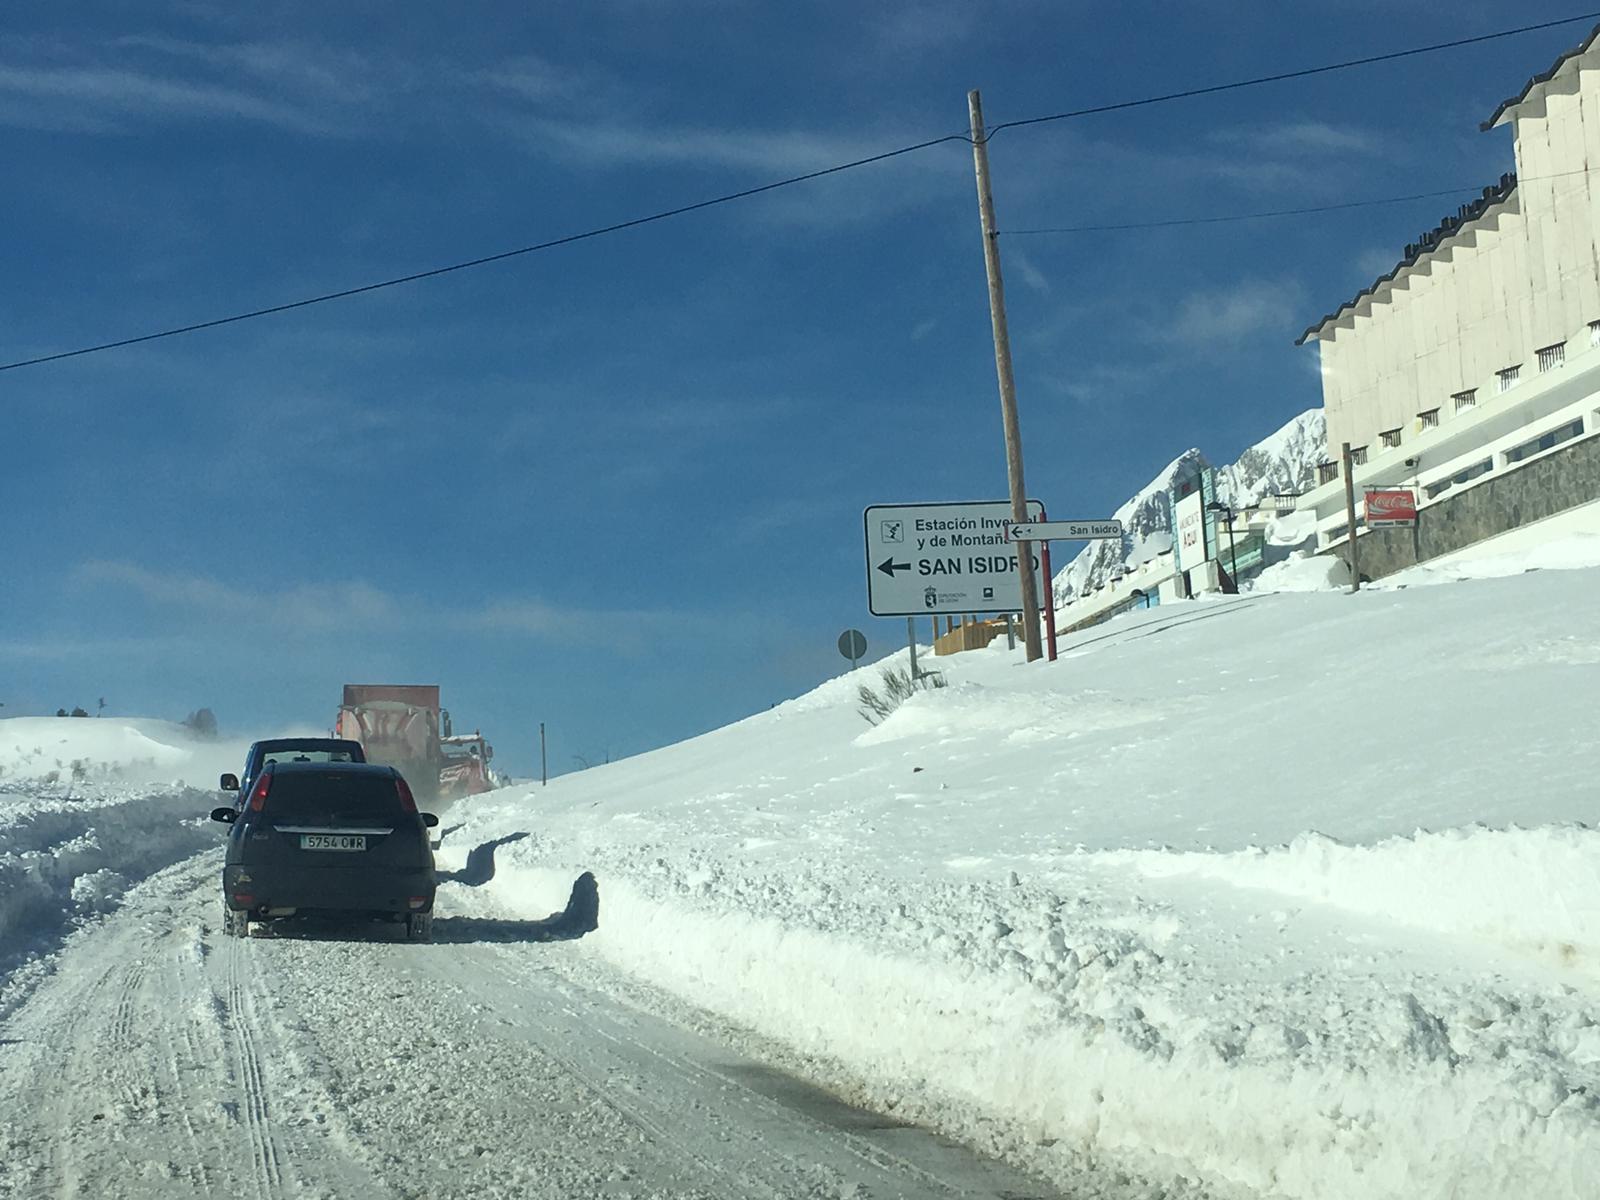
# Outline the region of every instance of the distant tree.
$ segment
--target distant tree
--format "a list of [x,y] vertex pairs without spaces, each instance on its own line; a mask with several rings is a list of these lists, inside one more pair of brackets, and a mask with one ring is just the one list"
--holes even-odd
[[86,718],[90,716],[87,711],[81,707],[74,707],[70,715],[76,718]]
[[182,722],[197,738],[211,740],[217,738],[218,730],[216,719],[213,712],[208,708],[202,708],[193,712]]
[[97,717],[101,716],[106,705],[106,701],[104,697],[98,699],[98,706],[96,714]]
[[65,708],[58,708],[58,709],[55,715],[63,718],[69,716]]

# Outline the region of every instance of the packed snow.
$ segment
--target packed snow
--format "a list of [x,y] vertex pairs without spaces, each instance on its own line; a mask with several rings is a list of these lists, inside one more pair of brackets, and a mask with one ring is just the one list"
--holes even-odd
[[1592,828],[1600,752],[1589,725],[1600,684],[1600,638],[1579,618],[1600,572],[1579,569],[1348,596],[1314,559],[1298,569],[1323,575],[1320,590],[1216,600],[1129,614],[1064,641],[1059,663],[1027,666],[1001,646],[935,661],[949,686],[917,695],[877,727],[857,715],[855,689],[878,678],[866,667],[777,709],[679,746],[553,782],[481,797],[466,807],[469,842],[523,830],[491,886],[509,903],[544,908],[576,868],[596,871],[607,912],[594,947],[611,962],[782,1045],[789,1064],[868,1107],[897,1112],[1063,1180],[1083,1160],[1110,1162],[1142,1178],[1284,1197],[1591,1197],[1600,1157],[1600,836]]
[[[876,725],[862,719],[858,692],[906,656],[844,674],[796,700],[691,741],[593,770],[462,801],[446,818],[439,926],[459,942],[530,937],[585,869],[600,880],[600,930],[564,946],[325,947],[308,942],[214,945],[215,834],[199,820],[214,793],[118,782],[116,752],[183,772],[133,737],[76,720],[49,751],[0,728],[10,789],[0,802],[0,961],[15,965],[0,996],[0,1056],[0,1087],[23,1088],[58,1066],[43,1032],[79,1006],[106,1011],[105,1045],[73,1051],[114,1084],[117,1129],[150,1137],[146,1196],[166,1177],[246,1187],[212,1157],[195,1169],[154,1136],[167,1109],[185,1110],[202,1158],[230,1136],[202,1064],[230,1054],[269,1083],[241,1093],[268,1194],[294,1194],[284,1179],[358,1195],[419,1162],[435,1194],[529,1194],[540,1178],[610,1196],[1007,1194],[933,1189],[899,1157],[887,1175],[795,1131],[754,1132],[711,1048],[663,1050],[662,1018],[821,1087],[849,1108],[932,1128],[1079,1197],[1487,1198],[1592,1196],[1600,1167],[1600,834],[1592,827],[1600,754],[1590,726],[1600,683],[1600,639],[1582,615],[1600,579],[1584,529],[1539,544],[1491,543],[1449,565],[1450,586],[1344,589],[1335,561],[1297,556],[1264,574],[1256,592],[1134,612],[1063,639],[1059,662],[1029,664],[1003,646],[924,661],[948,686],[918,693]],[[600,1114],[627,1112],[657,1149],[672,1146],[675,1110],[688,1140],[641,1176],[586,1149],[541,1177],[509,1150],[518,1104],[564,1113],[573,1088]],[[180,1005],[151,1035],[157,1094],[142,1103],[114,1054],[142,1054],[125,1009],[169,995],[149,981],[161,972],[199,998],[193,1025]],[[464,1108],[437,1091],[437,1127],[412,1127],[384,1090],[416,1069],[457,1080]],[[440,1014],[426,1044],[381,1047],[386,1020],[358,1013],[370,975],[397,1011]],[[9,1146],[30,1187],[55,1178],[30,1125]],[[48,773],[87,756],[76,730],[125,747],[95,750],[101,783]],[[777,1153],[717,1184],[715,1145]],[[83,1178],[106,1179],[112,1159],[92,1142],[67,1162]],[[463,1151],[454,1133],[477,1109],[495,1132]],[[833,1154],[823,1183],[802,1185],[793,1162]],[[93,1096],[75,1092],[63,1117],[92,1121]],[[234,1040],[210,1047],[219,1013]],[[596,1136],[627,1138],[607,1115]],[[708,1093],[680,1081],[721,1078]]]

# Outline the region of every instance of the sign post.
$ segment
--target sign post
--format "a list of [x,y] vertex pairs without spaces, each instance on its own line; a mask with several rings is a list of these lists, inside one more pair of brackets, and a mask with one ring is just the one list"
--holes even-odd
[[1024,545],[1035,541],[1040,542],[1045,578],[1050,588],[1050,593],[1044,610],[1048,641],[1047,654],[1051,662],[1057,658],[1053,580],[1049,548],[1050,540],[1079,540],[1120,539],[1123,535],[1123,525],[1119,519],[1063,521],[1048,521],[1041,512],[1040,520],[1029,523],[1011,523],[1006,526],[1006,540]]
[[[869,611],[875,616],[998,614],[1017,611],[1016,596],[1020,587],[1019,548],[1007,540],[1006,529],[1013,521],[1010,503],[1003,501],[871,505],[863,512]],[[1039,577],[1043,564],[1030,548],[1027,552],[1032,571],[1036,603],[1042,602]],[[1026,503],[1030,521],[1043,518],[1043,506],[1032,499]]]

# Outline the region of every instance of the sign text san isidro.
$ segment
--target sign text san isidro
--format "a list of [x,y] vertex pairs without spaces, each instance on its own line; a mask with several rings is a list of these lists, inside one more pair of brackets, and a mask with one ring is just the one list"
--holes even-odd
[[[912,616],[926,614],[986,614],[1018,611],[1022,607],[1016,546],[1007,541],[1006,528],[1013,520],[1009,501],[873,505],[864,511],[869,610],[874,616]],[[1042,606],[1044,585],[1037,547],[1031,546],[1038,601]],[[1040,501],[1028,501],[1028,519],[1038,521],[1044,511]]]

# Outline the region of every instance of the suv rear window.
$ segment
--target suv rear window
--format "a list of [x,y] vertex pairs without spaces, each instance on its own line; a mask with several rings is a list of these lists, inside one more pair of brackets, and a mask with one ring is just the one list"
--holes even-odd
[[345,750],[332,751],[323,749],[281,749],[264,752],[262,764],[295,762],[308,763],[345,763],[355,761],[351,753]]
[[274,773],[263,811],[270,816],[300,820],[332,817],[388,817],[401,815],[403,810],[394,777],[386,774],[307,771],[297,771],[290,773]]

